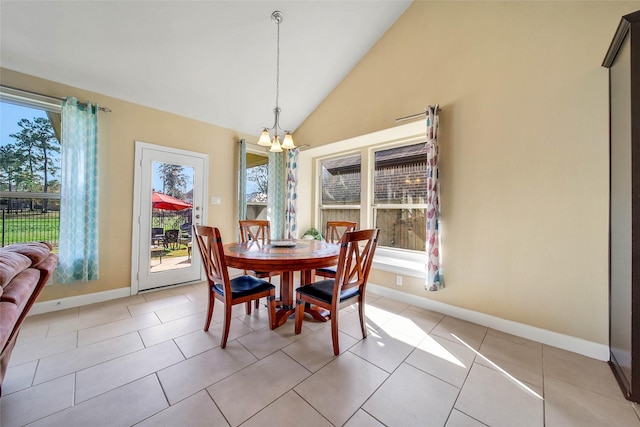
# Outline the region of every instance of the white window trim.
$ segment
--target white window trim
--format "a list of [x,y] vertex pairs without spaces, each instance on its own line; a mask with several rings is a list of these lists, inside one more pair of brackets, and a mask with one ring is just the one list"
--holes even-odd
[[[391,128],[306,150],[301,152],[301,162],[305,158],[310,159],[316,179],[312,180],[314,186],[313,197],[311,198],[313,218],[312,223],[317,228],[317,222],[320,217],[319,208],[320,186],[317,180],[318,173],[321,169],[321,161],[333,157],[341,157],[358,151],[362,152],[362,162],[368,166],[363,169],[363,180],[367,181],[368,185],[362,189],[361,206],[372,207],[373,187],[372,183],[374,163],[373,158],[374,151],[384,148],[421,142],[425,140],[425,125],[423,119]],[[422,279],[426,279],[426,271],[427,253],[384,247],[377,247],[373,263],[374,269]],[[372,208],[361,209],[361,219],[360,224],[373,224]]]
[[0,101],[31,108],[59,113],[62,111],[61,101],[51,97],[48,97],[44,95],[34,94],[6,87],[0,87]]
[[427,258],[426,253],[421,253],[414,251],[407,251],[399,249],[395,249],[386,247],[378,247],[374,256],[372,267],[378,270],[385,271],[405,276],[415,277],[422,279],[426,279],[426,268]]

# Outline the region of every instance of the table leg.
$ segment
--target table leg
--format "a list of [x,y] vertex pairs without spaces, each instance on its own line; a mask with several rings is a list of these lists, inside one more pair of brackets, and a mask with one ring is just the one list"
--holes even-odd
[[276,313],[276,322],[275,320],[276,327],[283,325],[291,315],[295,314],[295,306],[293,300],[293,272],[289,271],[283,271],[281,275],[281,287],[280,291],[281,305],[280,309]]
[[315,279],[315,270],[304,270],[302,271],[301,272],[301,286],[303,286],[312,283]]

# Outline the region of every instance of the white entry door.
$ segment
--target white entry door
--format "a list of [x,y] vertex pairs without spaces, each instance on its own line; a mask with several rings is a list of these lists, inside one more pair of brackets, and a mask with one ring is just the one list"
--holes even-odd
[[206,174],[208,169],[208,155],[204,154],[150,144],[136,141],[136,171],[134,181],[134,195],[132,277],[132,294],[147,290],[178,284],[201,281],[203,276],[201,262],[192,231],[194,224],[202,224],[205,217]]

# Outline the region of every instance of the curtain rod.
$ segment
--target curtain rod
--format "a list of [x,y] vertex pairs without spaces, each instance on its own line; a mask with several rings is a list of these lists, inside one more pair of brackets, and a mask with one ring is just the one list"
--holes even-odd
[[395,119],[396,122],[404,121],[423,116],[425,116],[428,110],[434,107],[436,108],[436,112],[440,112],[441,111],[440,107],[436,104],[435,106],[428,105],[424,112],[414,114],[409,116],[398,118]]
[[[63,101],[67,99],[63,98],[48,95],[32,91],[17,88],[5,85],[0,85],[0,87],[4,88],[21,92],[53,99],[60,101]],[[112,112],[111,108],[105,107],[98,107],[99,110],[108,113]],[[84,103],[79,103],[86,106],[88,104]]]

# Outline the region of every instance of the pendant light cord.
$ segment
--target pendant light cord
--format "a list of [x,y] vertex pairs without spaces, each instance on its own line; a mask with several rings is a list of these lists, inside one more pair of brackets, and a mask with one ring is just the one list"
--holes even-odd
[[280,24],[281,20],[279,17],[277,20],[277,39],[276,72],[276,100],[275,104],[277,109],[279,106],[279,79],[280,69],[279,65],[280,51]]
[[277,24],[276,62],[276,95],[274,113],[274,125],[270,128],[264,127],[258,140],[258,145],[272,148],[268,151],[275,152],[282,152],[282,149],[292,149],[296,148],[291,133],[280,128],[279,119],[280,114],[279,99],[280,62],[280,25],[283,19],[283,14],[279,11],[274,11],[271,16],[272,20]]

